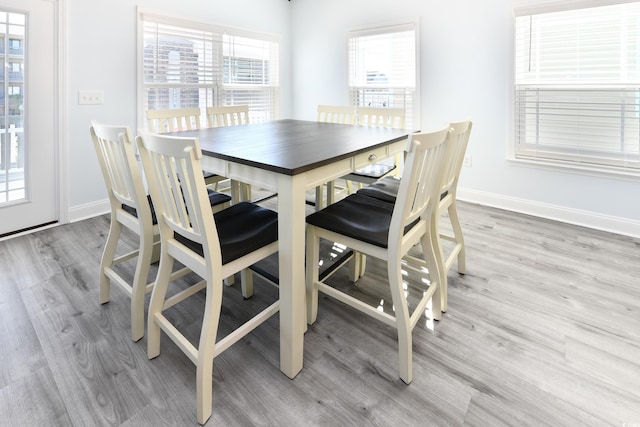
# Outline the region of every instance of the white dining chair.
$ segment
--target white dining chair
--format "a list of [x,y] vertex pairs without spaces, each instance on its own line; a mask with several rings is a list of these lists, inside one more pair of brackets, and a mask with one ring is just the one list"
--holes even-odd
[[[250,123],[249,112],[249,105],[243,105],[206,107],[207,123],[209,127],[223,127],[244,125]],[[237,182],[229,180],[230,182],[230,186],[234,186],[240,200],[248,201],[251,200],[251,187],[249,184]]]
[[[363,184],[370,184],[392,173],[400,167],[403,160],[402,156],[397,156],[392,160],[373,163],[342,177],[346,181],[348,190],[350,194],[358,189],[363,187]],[[361,107],[358,108],[357,121],[358,125],[363,126],[402,129],[405,127],[405,117],[406,113],[404,108]]]
[[[317,105],[317,122],[354,125],[356,120],[356,108],[349,106],[321,105]],[[348,195],[348,190],[346,186],[343,187],[336,185],[335,181],[329,181],[328,183],[316,187],[315,207],[317,211],[321,209],[328,204],[333,203],[334,200],[343,194]],[[325,185],[327,189],[327,193],[325,197],[324,190]]]
[[[459,218],[457,206],[457,191],[458,183],[472,128],[471,120],[449,123],[451,133],[445,169],[440,192],[439,212],[442,216],[446,211],[452,227],[453,234],[439,232],[440,238],[453,242],[454,246],[450,249],[444,263],[446,276],[457,258],[457,272],[464,275],[466,271],[466,252],[463,234]],[[401,181],[399,177],[384,177],[384,178],[359,190],[358,193],[379,199],[394,204]],[[448,300],[447,279],[443,282],[442,299],[442,310],[447,311]],[[364,262],[361,262],[360,267],[364,268]],[[361,270],[360,275],[365,274]]]
[[[201,129],[201,111],[199,107],[193,107],[189,108],[164,109],[146,110],[147,122],[147,128],[152,133],[164,134],[165,133]],[[218,190],[218,184],[222,181],[228,180],[227,178],[207,171],[202,171],[207,185],[211,185],[213,189]]]
[[[433,319],[441,319],[441,303],[440,288],[442,281],[442,258],[437,235],[437,214],[440,183],[444,166],[449,130],[445,128],[435,132],[410,135],[406,161],[396,203],[392,204],[361,194],[353,194],[307,217],[306,255],[307,319],[309,324],[314,324],[318,315],[318,292],[324,293],[372,317],[396,328],[398,336],[399,356],[399,374],[404,383],[412,382],[412,330],[424,315],[427,304],[431,302]],[[329,284],[319,277],[319,256],[320,238],[334,242],[360,253],[386,261],[394,314],[384,312]],[[403,269],[413,268],[422,274],[427,267],[429,281],[419,302],[410,313],[403,282]],[[407,254],[419,242],[422,246],[421,258]]]
[[200,108],[195,107],[189,108],[162,109],[146,110],[147,120],[147,125],[149,130],[154,133],[164,133],[189,130],[195,130],[201,128]]
[[[280,300],[276,301],[222,339],[217,340],[218,329],[223,297],[223,279],[238,272],[250,277],[250,266],[278,251],[278,219],[276,213],[249,202],[241,202],[213,215],[207,205],[205,182],[200,172],[202,155],[197,138],[182,138],[151,134],[137,137],[137,144],[148,181],[151,195],[156,211],[161,239],[160,265],[155,286],[152,293],[148,313],[148,356],[151,360],[160,354],[160,340],[162,331],[181,349],[196,366],[196,402],[198,423],[204,424],[212,413],[213,359],[280,310]],[[165,315],[164,310],[204,289],[206,294],[202,325],[196,347],[180,332],[180,321]],[[167,291],[171,279],[170,274],[176,261],[190,269],[204,280],[168,298]]]
[[225,106],[207,107],[206,112],[208,124],[209,127],[217,127],[236,126],[250,123],[249,114],[249,105],[234,105],[232,106]]
[[[107,191],[111,212],[110,228],[100,263],[100,295],[99,300],[102,305],[110,301],[110,282],[118,284],[131,299],[131,336],[135,342],[144,336],[144,312],[145,295],[153,288],[153,281],[147,280],[154,253],[158,254],[159,234],[155,213],[146,192],[142,175],[135,156],[130,129],[126,126],[114,126],[92,122],[90,133],[100,166]],[[138,235],[138,248],[130,252],[116,256],[117,247],[121,237],[123,227]],[[214,211],[229,206],[231,198],[227,195],[209,191],[209,203]],[[137,257],[133,280],[127,280],[127,275],[119,271],[118,265]]]

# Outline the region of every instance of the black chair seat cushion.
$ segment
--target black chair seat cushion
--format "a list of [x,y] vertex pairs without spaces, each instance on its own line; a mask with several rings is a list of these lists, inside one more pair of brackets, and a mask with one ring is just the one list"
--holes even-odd
[[[388,248],[388,236],[394,205],[381,200],[356,193],[328,206],[320,211],[309,215],[306,219],[307,223],[325,229],[384,248]],[[419,220],[405,227],[405,233],[409,231]]]
[[397,165],[393,164],[376,163],[368,165],[349,174],[349,175],[362,177],[367,178],[375,179],[379,179],[383,177],[395,169]]
[[[371,197],[393,204],[395,203],[401,181],[400,177],[392,176],[387,176],[357,191],[357,193]],[[440,197],[441,201],[449,192],[443,192]]]
[[372,164],[341,177],[346,180],[353,181],[362,183],[369,184],[373,183],[380,179],[395,169],[397,167],[394,165],[390,165],[382,163],[377,164]]
[[365,195],[371,197],[393,204],[395,203],[401,181],[400,177],[388,176],[365,187],[357,191],[357,194]]
[[203,176],[206,181],[207,179],[219,176],[217,174],[206,171],[203,170]]
[[[231,201],[231,197],[225,194],[213,191],[214,190],[207,189],[210,203],[212,207]],[[152,222],[155,226],[157,223],[157,219],[155,211],[150,195],[146,195],[150,206],[152,218]],[[135,208],[123,204],[121,208],[133,216],[137,217],[137,212]]]
[[[241,202],[214,214],[222,255],[222,264],[226,264],[273,242],[278,240],[278,214],[270,210],[249,202]],[[192,241],[177,233],[174,238],[195,252],[202,256],[204,255],[203,248],[200,244]]]
[[[151,213],[152,217],[152,222],[155,226],[157,223],[157,219],[154,207],[153,206],[150,195],[147,195],[147,199],[150,206]],[[122,209],[137,218],[137,210],[134,208],[130,206],[123,204],[122,205]]]
[[211,207],[226,203],[231,202],[232,198],[229,195],[217,192],[207,188],[208,195]]

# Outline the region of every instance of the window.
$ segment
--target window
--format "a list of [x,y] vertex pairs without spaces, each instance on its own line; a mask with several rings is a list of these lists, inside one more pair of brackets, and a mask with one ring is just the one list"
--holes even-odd
[[[515,70],[514,153],[516,158],[556,162],[575,167],[635,174],[640,168],[640,2],[529,14],[526,10],[516,11],[515,32]],[[560,8],[567,2],[558,2]]]
[[348,56],[349,95],[351,105],[358,106],[400,108],[404,108],[406,112],[406,124],[407,128],[419,127],[419,106],[417,77],[419,73],[417,69],[419,47],[417,34],[418,26],[416,22],[350,31],[348,35]]
[[[159,109],[199,107],[205,120],[205,107],[223,105],[249,105],[249,117],[252,122],[272,120],[279,116],[279,41],[277,37],[166,17],[142,12],[139,16],[142,30],[138,60],[140,64],[141,76],[140,113],[148,109]],[[144,124],[144,116],[140,116],[140,122]]]

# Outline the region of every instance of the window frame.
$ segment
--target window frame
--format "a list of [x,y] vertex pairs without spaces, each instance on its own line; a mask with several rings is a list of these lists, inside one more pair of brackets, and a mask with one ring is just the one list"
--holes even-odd
[[[137,20],[136,60],[137,68],[137,118],[138,128],[147,128],[145,113],[145,90],[147,86],[144,80],[144,51],[145,21],[187,29],[191,31],[199,31],[216,33],[222,36],[219,40],[213,41],[221,43],[216,48],[222,52],[224,43],[223,36],[242,37],[273,43],[276,48],[275,57],[277,61],[275,73],[269,84],[255,85],[228,83],[224,81],[225,57],[220,53],[221,64],[214,63],[213,67],[219,68],[210,73],[219,72],[218,76],[213,78],[213,82],[193,85],[180,83],[175,87],[184,88],[195,88],[211,90],[214,95],[205,102],[206,106],[225,106],[225,92],[258,89],[269,91],[270,95],[269,111],[250,108],[250,117],[253,116],[254,121],[261,121],[260,117],[264,115],[269,116],[271,120],[280,118],[281,100],[280,68],[282,63],[282,41],[280,35],[218,24],[201,22],[190,18],[180,17],[163,12],[137,7]],[[206,109],[201,105],[201,118],[203,125],[206,121]]]
[[[627,167],[608,164],[606,156],[597,156],[605,160],[600,163],[588,162],[580,162],[580,154],[576,155],[571,159],[566,156],[566,152],[559,151],[556,158],[518,155],[517,123],[518,119],[516,100],[517,93],[516,74],[516,63],[517,59],[516,52],[516,17],[522,16],[567,11],[629,3],[638,3],[638,0],[617,0],[613,3],[609,0],[568,0],[560,1],[557,0],[540,4],[533,4],[525,1],[521,1],[513,7],[511,15],[509,61],[510,67],[509,92],[509,134],[507,148],[507,160],[514,165],[557,171],[625,180],[636,181],[640,180],[640,167]],[[574,84],[561,87],[575,88]],[[553,148],[548,151],[553,153]]]
[[[420,54],[421,50],[420,45],[421,38],[420,31],[420,18],[407,19],[380,23],[352,28],[348,30],[345,36],[347,77],[346,80],[348,105],[357,108],[362,105],[357,105],[354,101],[353,91],[367,88],[367,86],[357,85],[351,85],[351,57],[350,40],[355,37],[361,37],[407,31],[411,30],[414,31],[415,42],[414,46],[415,76],[415,84],[413,91],[410,107],[406,107],[406,128],[421,129],[421,105],[420,98],[421,94],[420,83]],[[378,90],[391,89],[389,90],[402,89],[391,85],[379,85],[377,86],[368,88]],[[389,107],[401,108],[401,105],[390,105]],[[401,86],[404,88],[409,88],[409,86]],[[372,105],[374,108],[378,105]]]

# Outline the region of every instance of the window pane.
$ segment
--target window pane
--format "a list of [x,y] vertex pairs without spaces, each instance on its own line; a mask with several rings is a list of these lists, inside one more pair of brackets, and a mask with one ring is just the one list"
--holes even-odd
[[25,162],[26,144],[24,128],[24,117],[25,107],[24,102],[25,74],[25,28],[26,20],[24,14],[0,12],[0,39],[1,43],[0,56],[0,203],[24,199],[26,195],[25,174]]
[[204,111],[207,106],[249,104],[251,121],[273,120],[278,116],[278,69],[279,47],[277,42],[256,36],[230,34],[228,30],[209,25],[182,21],[173,23],[171,18],[143,15],[144,27],[144,41],[142,62],[144,91],[143,109],[155,109],[200,107],[204,118]]
[[351,105],[387,108],[404,108],[406,112],[406,126],[410,128],[414,126],[417,78],[417,65],[416,61],[417,53],[415,24],[404,24],[396,27],[376,28],[353,32],[349,37],[348,46],[349,59],[348,70]]
[[639,145],[640,125],[640,3],[634,3],[516,17],[515,94],[515,151],[517,156],[540,158],[632,168],[640,167],[640,149]]

